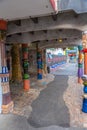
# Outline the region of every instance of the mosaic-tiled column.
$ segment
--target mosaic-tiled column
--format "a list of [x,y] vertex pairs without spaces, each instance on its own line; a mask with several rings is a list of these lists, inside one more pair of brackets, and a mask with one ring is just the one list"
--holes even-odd
[[5,50],[5,46],[6,34],[7,26],[7,22],[3,20],[0,20],[0,113],[7,113],[12,112],[13,108],[13,103],[11,99],[11,97],[9,85],[9,76],[8,69],[6,63]]
[[36,47],[37,47],[37,79],[40,80],[42,79],[42,68],[43,67],[42,60],[42,51],[39,47],[38,49],[38,43]]
[[23,84],[24,90],[29,91],[30,87],[30,79],[28,78],[30,78],[28,70],[29,68],[29,64],[28,57],[29,51],[28,44],[22,44],[23,60],[23,68],[24,72],[23,77]]
[[83,76],[83,57],[82,48],[83,50],[82,45],[79,45],[78,48],[79,52],[78,61],[78,83],[82,84],[83,82],[81,77]]
[[87,31],[85,32],[83,32],[82,37],[83,48],[84,56],[84,75],[82,77],[84,87],[83,92],[84,90],[83,98],[82,111],[86,113],[87,113]]

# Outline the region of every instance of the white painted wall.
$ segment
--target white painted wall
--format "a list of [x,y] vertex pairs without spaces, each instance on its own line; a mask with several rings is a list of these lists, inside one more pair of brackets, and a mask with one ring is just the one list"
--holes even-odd
[[[49,14],[55,12],[50,2],[50,0],[0,0],[0,18],[11,20],[14,19],[19,19],[31,16],[33,17],[36,16]],[[57,2],[57,0],[54,1]]]

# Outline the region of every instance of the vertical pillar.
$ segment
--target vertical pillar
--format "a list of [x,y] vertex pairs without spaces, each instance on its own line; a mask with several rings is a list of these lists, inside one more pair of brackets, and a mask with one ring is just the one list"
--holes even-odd
[[23,60],[23,68],[24,72],[23,77],[23,84],[24,90],[28,91],[30,88],[30,82],[29,78],[30,78],[28,70],[29,68],[28,55],[29,51],[28,44],[22,44]]
[[16,43],[12,45],[12,49],[11,52],[12,50],[11,56],[12,54],[12,80],[16,82],[21,83],[22,81],[22,75],[21,66],[20,53],[20,45]]
[[86,74],[87,76],[87,53],[84,49],[84,74]]
[[43,67],[42,62],[42,51],[39,47],[38,49],[38,44],[36,45],[37,49],[37,79],[40,80],[42,79],[42,65]]
[[82,45],[79,45],[78,48],[79,52],[78,61],[78,83],[82,84],[83,82],[81,77],[83,76],[83,59],[82,48],[83,50]]
[[83,32],[82,37],[83,48],[84,56],[84,75],[82,76],[84,88],[83,92],[84,90],[83,98],[82,111],[86,113],[87,113],[87,31],[85,32]]
[[6,34],[7,26],[7,22],[3,20],[0,20],[0,113],[7,113],[12,112],[13,108],[13,103],[11,99],[11,97],[9,85],[9,74],[8,69],[6,64],[5,49],[5,44]]
[[42,61],[43,65],[43,75],[45,76],[47,74],[47,70],[46,59],[46,49],[43,49],[42,51],[43,55],[42,53],[42,59],[43,63]]
[[87,31],[83,32],[82,38],[83,46],[84,58],[84,74],[87,75]]
[[12,75],[12,60],[10,51],[7,51],[6,54],[6,58],[7,66],[9,74],[9,78],[11,81]]

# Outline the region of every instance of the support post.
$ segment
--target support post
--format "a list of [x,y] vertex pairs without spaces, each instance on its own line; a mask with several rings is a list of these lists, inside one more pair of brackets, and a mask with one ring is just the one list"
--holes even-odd
[[87,75],[87,52],[84,52],[84,74]]
[[30,87],[30,79],[28,78],[30,78],[28,70],[29,68],[28,55],[29,50],[28,45],[29,44],[22,44],[23,60],[23,68],[24,72],[23,77],[23,86],[25,91],[29,91]]
[[38,49],[38,44],[36,45],[37,51],[37,79],[40,80],[42,79],[42,51],[39,47]]
[[83,57],[82,48],[83,50],[82,45],[79,45],[78,48],[79,52],[78,61],[78,83],[82,84],[83,82],[81,77],[83,76]]
[[83,98],[82,111],[85,113],[87,113],[87,31],[85,31],[84,33],[83,31],[82,38],[83,45],[84,59],[84,75],[82,76],[84,88],[83,92],[84,90]]
[[20,44],[15,43],[15,44],[12,45],[12,51],[11,49],[12,54],[11,52],[12,56],[12,80],[16,82],[21,83],[22,81],[22,75],[21,66],[20,53]]
[[7,26],[7,22],[3,20],[0,20],[0,113],[8,113],[13,111],[13,101],[12,103],[11,97],[9,85],[9,74],[6,62],[5,50],[5,46],[6,34]]
[[47,73],[47,69],[46,60],[46,49],[43,49],[42,51],[42,55],[43,67],[43,74],[45,77]]

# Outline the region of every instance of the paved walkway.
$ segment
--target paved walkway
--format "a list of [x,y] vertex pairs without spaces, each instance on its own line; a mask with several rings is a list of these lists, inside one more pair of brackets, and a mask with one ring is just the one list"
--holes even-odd
[[26,118],[20,116],[14,115],[0,115],[0,130],[87,130],[87,129],[83,128],[74,128],[76,127],[72,128],[65,128],[57,126],[52,126],[54,125],[47,127],[35,128],[29,125],[29,124]]
[[63,65],[59,67],[60,68],[56,71],[52,72],[52,74],[57,75],[62,75],[73,76],[77,76],[77,70],[78,64],[76,63],[67,63]]
[[42,91],[41,92],[38,98],[33,102],[32,106],[32,110],[33,110],[30,116],[29,121],[30,124],[35,127],[43,127],[52,125],[56,125],[64,127],[69,127],[70,123],[70,117],[68,109],[65,104],[64,101],[63,97],[64,93],[68,87],[68,76],[73,75],[77,75],[77,64],[70,63],[63,65],[56,71],[52,73],[56,76],[55,77],[54,81],[47,85],[49,86]]
[[68,76],[56,76],[53,82],[49,84],[47,88],[46,88],[42,91],[41,92],[38,98],[33,102],[32,106],[32,110],[33,110],[28,121],[29,121],[30,124],[34,127],[44,127],[52,125],[58,125],[64,127],[69,127],[70,121],[69,116],[69,112],[64,102],[63,98],[63,94],[66,89],[68,85],[67,83],[68,79]]

